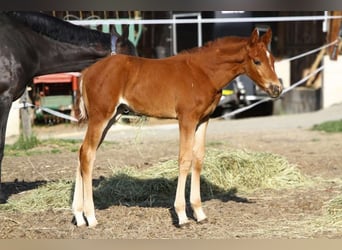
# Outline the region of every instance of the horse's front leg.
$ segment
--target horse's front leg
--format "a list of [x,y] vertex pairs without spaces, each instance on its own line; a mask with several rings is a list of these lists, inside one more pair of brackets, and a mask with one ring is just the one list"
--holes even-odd
[[6,132],[8,117],[12,103],[12,101],[10,97],[2,95],[0,95],[0,203],[5,203],[6,201],[6,195],[3,193],[1,185],[1,167],[4,154]]
[[198,222],[202,222],[207,218],[203,210],[201,201],[200,186],[200,177],[203,163],[205,154],[205,140],[208,121],[206,121],[198,126],[195,135],[195,140],[193,150],[192,170],[191,181],[190,201],[194,214],[194,215]]
[[188,218],[186,214],[185,188],[187,176],[189,172],[191,166],[192,160],[192,152],[195,129],[195,125],[194,122],[185,121],[180,119],[179,122],[180,131],[179,166],[179,171],[177,188],[175,200],[174,205],[177,216],[178,216],[179,226],[185,225],[189,222]]

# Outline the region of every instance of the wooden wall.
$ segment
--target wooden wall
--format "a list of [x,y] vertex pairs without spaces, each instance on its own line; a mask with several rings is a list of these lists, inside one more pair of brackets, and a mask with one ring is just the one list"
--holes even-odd
[[[301,21],[299,22],[279,22],[277,29],[277,41],[276,54],[281,57],[291,57],[316,48],[323,45],[326,42],[325,35],[322,31],[322,21]],[[291,62],[291,71],[290,82],[294,83],[303,78],[303,74],[305,69],[309,68],[314,61],[316,57],[318,52],[300,59]],[[302,12],[292,12],[279,12],[279,16],[284,16],[321,15],[325,14],[321,11],[309,12],[310,11]]]

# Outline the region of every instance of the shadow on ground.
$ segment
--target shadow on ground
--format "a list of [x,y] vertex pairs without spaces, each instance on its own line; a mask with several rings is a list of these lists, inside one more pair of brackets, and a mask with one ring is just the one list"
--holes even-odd
[[[132,206],[147,207],[159,207],[168,208],[173,222],[174,226],[178,227],[178,219],[174,209],[173,205],[177,184],[177,178],[170,179],[164,178],[150,178],[146,179],[136,178],[123,173],[109,178],[101,178],[93,181],[94,189],[94,201],[96,209],[105,209],[111,206],[123,205],[128,207]],[[224,202],[235,201],[233,202],[253,203],[246,198],[237,196],[237,188],[231,188],[226,190],[212,183],[205,178],[201,176],[201,191],[202,201],[207,201],[213,199],[218,199]],[[190,175],[187,180],[186,191],[186,200],[189,201],[190,187]],[[194,220],[193,212],[189,203],[187,203],[187,213],[190,218]]]
[[31,182],[21,181],[16,180],[13,182],[6,182],[1,184],[2,197],[0,203],[5,203],[11,195],[14,195],[23,192],[32,190],[44,185],[47,184],[47,181],[38,180],[36,181]]
[[[126,174],[121,174],[108,178],[102,178],[93,181],[94,189],[94,202],[97,209],[105,209],[111,206],[118,205],[148,207],[160,207],[169,208],[173,207],[174,200],[177,184],[177,178],[170,179],[166,178],[150,178],[146,179],[136,178]],[[212,183],[205,178],[201,176],[201,189],[202,201],[205,201],[213,199],[218,199],[224,202],[233,201],[238,202],[251,203],[247,198],[237,196],[237,189],[233,188],[226,190]],[[186,191],[186,200],[189,200],[190,188],[190,175],[187,180]]]
[[[155,178],[141,178],[133,177],[127,174],[118,174],[107,178],[101,177],[93,181],[94,197],[94,201],[96,209],[105,209],[112,206],[125,206],[130,207],[134,206],[143,207],[157,207],[168,208],[174,225],[177,226],[177,217],[173,208],[173,204],[177,185],[177,178],[165,178],[161,177]],[[224,189],[212,183],[205,178],[201,176],[201,189],[202,201],[207,201],[213,199],[218,199],[224,202],[232,201],[236,202],[251,203],[247,198],[239,197],[236,188]],[[17,181],[3,184],[3,190],[6,196],[6,200],[12,195],[26,191],[33,190],[49,183],[47,181],[40,181],[28,182],[22,181],[20,182]],[[186,191],[186,200],[189,201],[190,189],[190,175],[187,180]],[[194,219],[193,213],[189,202],[187,205],[187,213],[190,218]],[[69,200],[71,205],[74,189],[74,185],[71,187]]]

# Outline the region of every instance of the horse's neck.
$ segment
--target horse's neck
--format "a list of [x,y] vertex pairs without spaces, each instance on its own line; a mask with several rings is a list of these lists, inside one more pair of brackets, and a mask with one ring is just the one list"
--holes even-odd
[[104,49],[110,50],[110,34],[100,32],[96,30],[92,30],[84,27],[72,24],[49,15],[37,12],[15,11],[10,11],[5,13],[12,18],[28,27],[32,30],[38,33],[46,36],[55,40],[81,46],[93,46],[96,44]]
[[40,75],[52,73],[74,71],[80,71],[94,63],[99,59],[108,55],[110,51],[98,50],[94,49],[96,48],[78,46],[66,43],[62,43],[48,38],[43,36],[42,39],[37,39],[35,46],[37,46],[37,52],[39,60],[39,66],[36,75]]
[[202,59],[197,60],[201,67],[206,73],[210,78],[216,89],[221,89],[225,86],[237,76],[244,73],[244,66],[245,56],[246,52],[244,48],[247,43],[243,41],[224,47],[213,47],[204,51],[202,55],[200,53],[194,53]]

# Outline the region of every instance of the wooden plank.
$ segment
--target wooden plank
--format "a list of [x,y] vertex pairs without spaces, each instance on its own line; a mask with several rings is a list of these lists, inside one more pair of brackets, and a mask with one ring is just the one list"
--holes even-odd
[[[329,30],[327,35],[327,39],[330,44],[332,42],[339,38],[339,34],[341,27],[342,19],[331,19],[329,25]],[[329,55],[331,60],[337,60],[339,52],[338,46],[340,45],[338,44],[334,45],[336,46],[331,46],[328,50]],[[332,11],[329,13],[333,16],[340,16],[342,15],[342,11]]]

